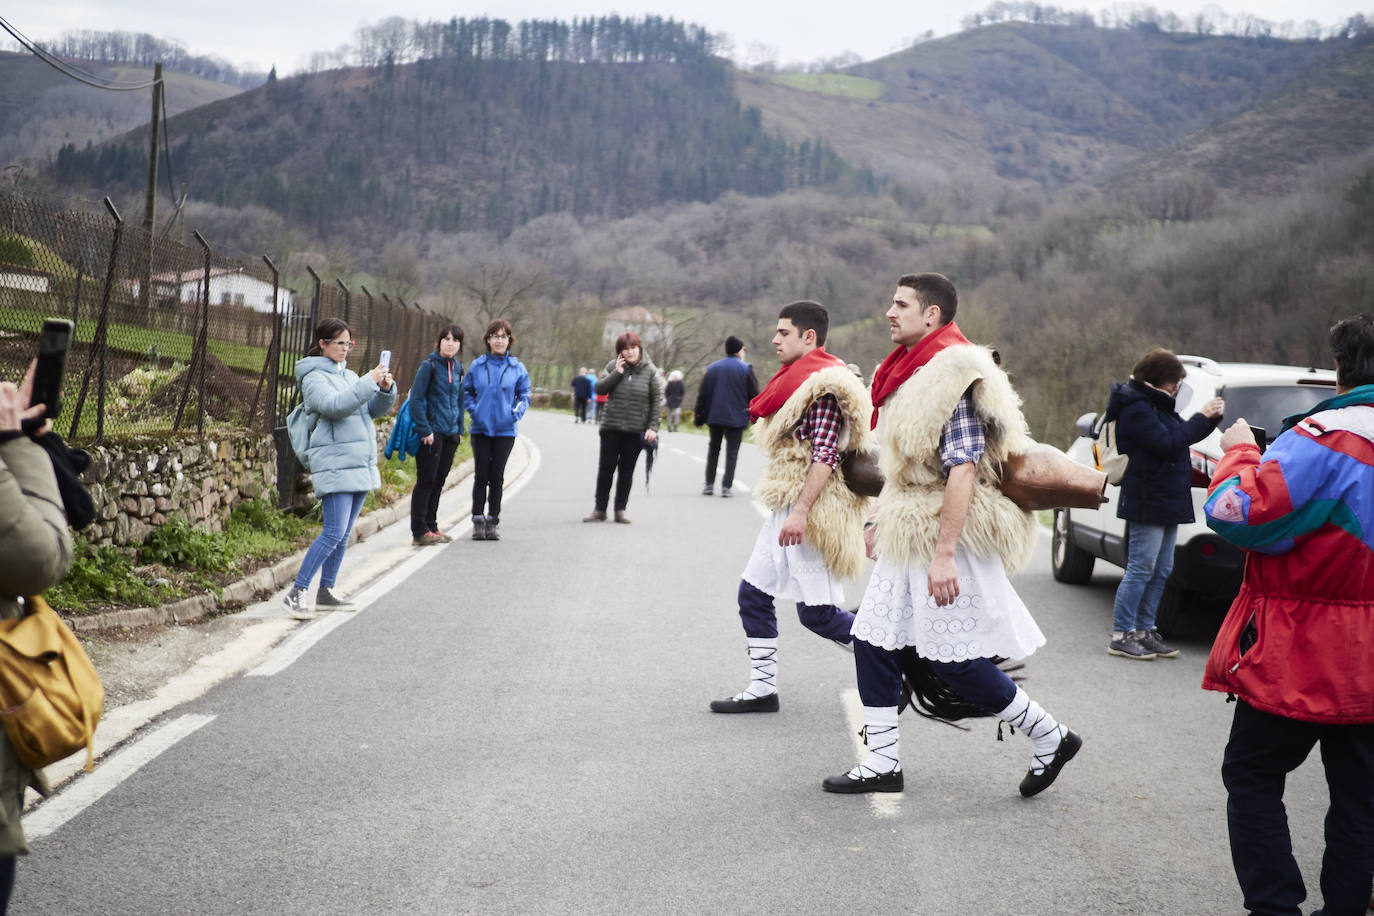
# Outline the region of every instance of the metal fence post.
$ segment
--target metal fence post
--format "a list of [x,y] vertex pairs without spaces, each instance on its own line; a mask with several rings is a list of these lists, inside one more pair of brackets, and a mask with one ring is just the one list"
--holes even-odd
[[97,387],[97,429],[95,441],[99,442],[103,438],[104,430],[105,362],[104,354],[107,331],[109,304],[122,236],[124,224],[112,201],[106,196],[104,203],[115,224],[102,298],[97,324],[92,341],[92,359],[88,362],[69,433],[69,438],[75,437],[84,405],[92,371],[99,362]]
[[199,372],[197,416],[197,435],[203,435],[204,427],[204,383],[208,328],[208,318],[211,272],[211,247],[197,229],[192,234],[204,251],[204,260],[200,327],[194,345],[191,363],[187,371],[187,378],[173,426],[174,432],[180,428],[193,377]]
[[362,366],[370,365],[370,355],[373,351],[375,338],[374,327],[375,306],[373,296],[365,285],[360,284],[360,288],[367,299],[367,307],[368,311],[366,344],[362,359]]
[[267,382],[268,398],[263,410],[264,430],[270,433],[276,422],[278,380],[280,365],[281,314],[279,296],[279,272],[273,261],[267,256],[263,254],[262,259],[273,274],[273,329],[263,367],[256,388],[252,407],[249,412],[247,425],[251,428],[256,417],[264,382]]

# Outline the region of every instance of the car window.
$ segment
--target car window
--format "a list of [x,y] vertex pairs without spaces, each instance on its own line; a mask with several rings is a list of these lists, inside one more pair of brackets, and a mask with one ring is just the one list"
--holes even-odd
[[1251,425],[1263,427],[1271,438],[1277,436],[1282,428],[1282,422],[1285,417],[1308,409],[1322,400],[1335,394],[1335,387],[1285,385],[1281,386],[1227,387],[1224,391],[1226,423],[1242,417]]

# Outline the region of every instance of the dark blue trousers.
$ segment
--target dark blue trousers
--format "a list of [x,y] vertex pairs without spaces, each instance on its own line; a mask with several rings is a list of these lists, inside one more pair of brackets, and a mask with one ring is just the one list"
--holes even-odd
[[1222,779],[1228,793],[1227,814],[1233,863],[1247,910],[1268,916],[1297,916],[1307,892],[1294,856],[1283,798],[1286,776],[1302,763],[1319,743],[1331,800],[1325,823],[1326,846],[1319,878],[1325,907],[1313,913],[1331,916],[1363,914],[1369,902],[1374,864],[1374,724],[1346,725],[1311,723],[1269,714],[1238,700],[1222,766]]
[[[957,662],[931,662],[931,666],[941,680],[966,699],[993,714],[1005,709],[1016,695],[1016,686],[1009,676],[989,659],[980,658]],[[864,640],[855,640],[854,645],[857,682],[862,705],[874,707],[898,706],[901,694],[901,674],[896,651],[879,648]]]
[[[741,579],[738,594],[739,613],[747,638],[776,638],[778,634],[774,597]],[[802,624],[819,635],[848,644],[851,640],[850,631],[855,615],[833,605],[806,605],[798,602],[796,606],[799,618]]]

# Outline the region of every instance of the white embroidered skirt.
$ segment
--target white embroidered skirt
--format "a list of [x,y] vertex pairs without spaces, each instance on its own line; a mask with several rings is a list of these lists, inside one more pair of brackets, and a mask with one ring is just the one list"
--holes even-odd
[[939,608],[929,594],[926,568],[908,561],[899,565],[880,555],[851,628],[854,637],[888,650],[913,645],[921,656],[934,661],[948,662],[993,656],[1023,658],[1045,643],[1045,637],[1010,583],[999,557],[976,557],[959,544],[955,556],[959,572],[959,596],[952,605]]
[[843,607],[844,587],[840,579],[831,575],[821,554],[811,545],[804,541],[800,545],[781,547],[778,542],[780,530],[790,510],[777,510],[762,526],[741,578],[775,598],[797,601],[808,605],[835,605]]

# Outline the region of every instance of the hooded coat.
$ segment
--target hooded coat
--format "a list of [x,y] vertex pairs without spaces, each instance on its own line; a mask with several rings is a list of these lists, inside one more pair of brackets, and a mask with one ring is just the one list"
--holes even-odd
[[1116,516],[1127,521],[1158,526],[1176,525],[1195,521],[1191,489],[1192,469],[1188,446],[1206,437],[1219,423],[1221,417],[1209,418],[1198,412],[1186,421],[1175,412],[1175,398],[1136,379],[1113,386],[1106,414],[1106,422],[1116,421],[1118,450],[1129,458],[1122,481]]
[[308,456],[314,491],[319,496],[340,492],[363,492],[380,487],[377,435],[373,418],[385,415],[395,403],[397,397],[396,384],[383,392],[369,374],[361,376],[325,356],[308,356],[298,361],[295,370],[303,403],[318,416],[318,422],[310,437]]

